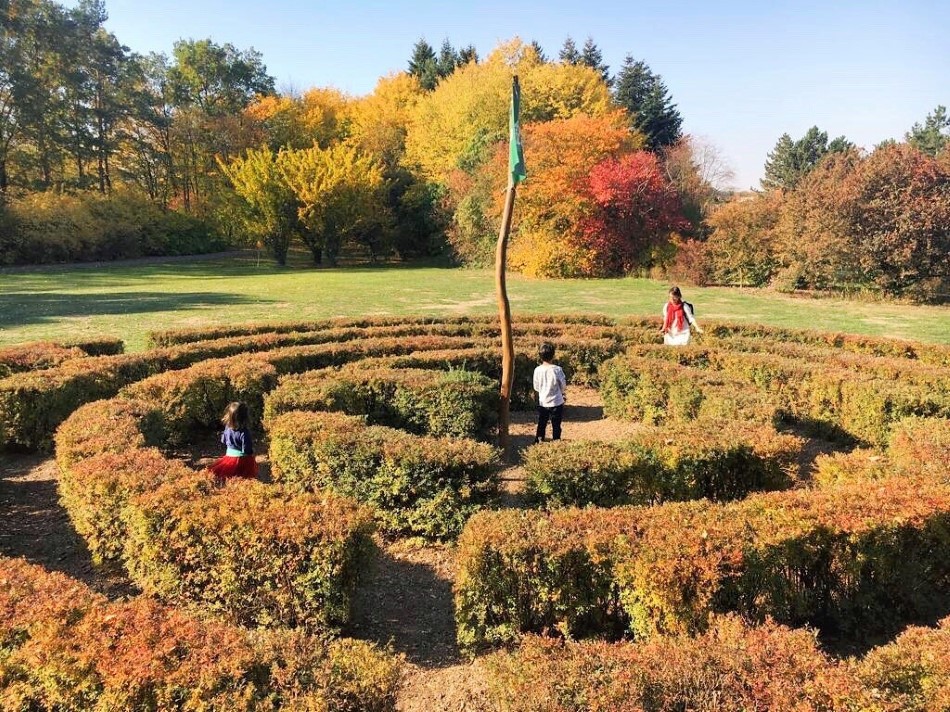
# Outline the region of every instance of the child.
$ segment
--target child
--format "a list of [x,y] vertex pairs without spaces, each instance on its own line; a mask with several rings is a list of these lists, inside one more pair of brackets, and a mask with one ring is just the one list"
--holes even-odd
[[225,428],[220,440],[226,447],[226,454],[211,466],[210,470],[214,473],[216,481],[222,482],[234,477],[248,478],[252,479],[257,477],[258,467],[254,454],[252,437],[249,428],[249,416],[247,406],[241,402],[231,402],[220,420]]
[[697,333],[703,333],[693,315],[692,305],[683,301],[680,289],[674,285],[669,291],[669,299],[663,308],[663,324],[662,331],[665,345],[688,345],[691,335],[690,326],[696,327]]
[[548,420],[551,419],[553,440],[561,440],[561,426],[566,387],[566,377],[561,367],[554,364],[555,347],[550,342],[543,342],[539,349],[539,355],[542,362],[534,371],[533,380],[534,389],[538,394],[538,420],[535,443],[543,442]]

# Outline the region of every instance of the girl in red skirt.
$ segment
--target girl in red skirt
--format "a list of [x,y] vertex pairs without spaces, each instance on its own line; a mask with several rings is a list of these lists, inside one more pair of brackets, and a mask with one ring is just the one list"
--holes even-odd
[[247,406],[241,402],[231,402],[227,408],[221,420],[225,428],[220,440],[226,447],[226,454],[210,467],[217,481],[222,482],[234,477],[248,478],[253,479],[257,477],[258,467],[254,454],[252,437],[249,428],[249,418]]

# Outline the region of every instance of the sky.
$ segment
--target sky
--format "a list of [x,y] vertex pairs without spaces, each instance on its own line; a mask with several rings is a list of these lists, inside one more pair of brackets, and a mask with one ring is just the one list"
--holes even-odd
[[758,187],[767,155],[783,132],[798,140],[814,124],[833,138],[840,135],[867,149],[887,138],[900,139],[938,105],[950,105],[950,0],[894,0],[769,2],[761,0],[583,2],[578,0],[488,2],[440,0],[268,0],[106,0],[107,28],[135,52],[170,52],[176,39],[207,39],[261,52],[269,74],[275,77],[279,89],[333,86],[355,96],[370,93],[381,76],[405,69],[414,44],[423,37],[437,50],[446,38],[457,48],[472,44],[483,58],[501,42],[517,36],[526,41],[536,40],[553,59],[569,35],[579,48],[591,36],[612,71],[618,71],[628,53],[662,76],[684,120],[683,131],[713,144],[736,175],[731,186],[741,190]]

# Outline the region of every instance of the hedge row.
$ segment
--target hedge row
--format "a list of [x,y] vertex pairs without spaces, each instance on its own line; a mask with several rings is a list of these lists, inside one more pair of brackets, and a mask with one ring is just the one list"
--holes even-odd
[[795,476],[795,462],[803,444],[801,438],[777,433],[769,425],[759,427],[724,421],[698,421],[694,423],[640,432],[631,439],[619,442],[567,441],[540,444],[529,448],[525,457],[526,491],[532,501],[548,506],[577,506],[594,505],[606,507],[629,504],[647,504],[704,498],[721,501],[741,498],[753,491],[783,489],[791,485]]
[[770,616],[783,623],[816,625],[840,632],[886,630],[907,619],[924,619],[944,610],[950,577],[950,489],[934,482],[889,478],[870,488],[863,483],[854,486],[753,495],[740,502],[718,505],[706,502],[675,503],[652,507],[524,512],[477,513],[468,523],[459,541],[459,571],[455,585],[458,640],[466,648],[511,641],[522,632],[558,630],[575,637],[596,633],[648,637],[658,633],[701,632],[712,613],[735,611],[754,621]]
[[497,455],[492,447],[466,439],[422,437],[380,426],[366,426],[362,418],[333,413],[291,412],[268,422],[272,476],[278,482],[309,491],[332,490],[373,506],[378,521],[387,532],[448,539],[457,535],[467,519],[493,497],[497,489]]
[[[601,390],[606,412],[613,417],[642,420],[649,423],[690,421],[698,417],[740,417],[761,421],[791,418],[831,436],[838,435],[877,445],[885,444],[892,424],[907,416],[950,417],[950,391],[937,383],[907,383],[761,354],[721,353],[712,356],[709,352],[685,350],[662,359],[626,355],[607,360],[601,368]],[[722,370],[703,367],[715,358]]]
[[267,421],[289,411],[340,411],[349,415],[366,415],[371,424],[378,424],[406,430],[413,433],[443,436],[488,438],[497,423],[499,389],[496,382],[474,371],[374,368],[365,362],[338,369],[326,369],[283,378],[278,388],[267,396],[264,411]]
[[87,340],[60,342],[34,342],[0,348],[0,379],[15,373],[52,368],[68,360],[90,356],[110,355],[121,354],[125,348],[122,339],[101,338]]
[[147,445],[168,433],[162,411],[149,403],[119,398],[82,407],[58,430],[57,439],[61,500],[96,562],[123,562],[131,578],[144,590],[168,600],[201,603],[244,623],[298,625],[333,630],[347,622],[356,574],[368,550],[372,528],[372,514],[352,501],[329,494],[315,495],[255,482],[235,482],[218,489],[208,473],[198,474]]
[[[53,431],[70,413],[84,403],[113,396],[123,387],[158,373],[184,368],[207,359],[250,353],[273,365],[279,374],[294,373],[343,364],[371,357],[411,354],[416,351],[493,347],[493,340],[479,337],[429,335],[376,338],[366,338],[357,330],[350,330],[343,342],[336,342],[283,346],[268,335],[194,344],[143,353],[68,361],[46,371],[15,374],[0,380],[0,448],[36,450],[50,449]],[[592,378],[602,360],[619,349],[618,342],[608,338],[592,341],[566,336],[558,341],[566,371],[571,371],[577,381]],[[327,335],[315,334],[314,339],[325,339]]]
[[394,708],[402,661],[364,642],[346,639],[331,642],[297,631],[253,631],[162,606],[143,596],[128,602],[111,603],[78,582],[20,560],[0,559],[0,708],[7,710],[57,710],[61,712],[85,712],[89,710],[139,710],[145,712],[166,712],[172,710],[282,710],[336,712],[391,712]]
[[[469,325],[473,327],[494,327],[497,331],[498,317],[485,315],[432,317],[431,316],[407,316],[347,317],[301,322],[283,322],[205,327],[186,329],[160,330],[149,332],[148,339],[150,346],[163,347],[229,337],[246,336],[269,333],[278,334],[294,332],[316,332],[335,329],[364,329],[376,327],[401,326]],[[596,327],[615,327],[615,322],[608,317],[594,314],[575,314],[541,315],[515,315],[514,328],[521,328],[524,324],[543,325],[559,328],[566,324]]]
[[591,642],[573,643],[532,636],[525,637],[515,651],[496,653],[484,660],[492,696],[500,708],[513,712],[660,712],[741,710],[857,712],[930,712],[950,709],[950,619],[945,619],[937,629],[911,628],[892,643],[875,649],[861,661],[835,661],[819,649],[812,633],[769,623],[752,628],[734,616],[717,619],[708,631],[697,637],[665,636],[642,644]]
[[243,624],[269,626],[303,626],[321,631],[337,631],[350,620],[352,598],[360,569],[371,550],[373,525],[371,512],[349,499],[328,493],[304,493],[255,481],[237,480],[222,488],[215,487],[209,477],[197,474],[172,481],[131,499],[122,514],[127,533],[124,556],[127,572],[144,592],[174,603],[198,603]]

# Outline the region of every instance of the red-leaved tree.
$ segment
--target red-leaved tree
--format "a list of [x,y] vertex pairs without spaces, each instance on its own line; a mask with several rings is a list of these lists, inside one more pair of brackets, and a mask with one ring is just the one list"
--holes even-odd
[[672,232],[688,229],[690,223],[683,217],[677,192],[665,176],[656,156],[650,152],[639,151],[616,158],[610,158],[594,166],[590,173],[588,187],[592,209],[578,236],[590,258],[590,264],[584,266],[584,272],[590,276],[623,275],[637,268],[652,266],[656,249],[667,244]]

